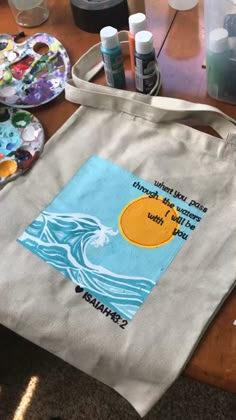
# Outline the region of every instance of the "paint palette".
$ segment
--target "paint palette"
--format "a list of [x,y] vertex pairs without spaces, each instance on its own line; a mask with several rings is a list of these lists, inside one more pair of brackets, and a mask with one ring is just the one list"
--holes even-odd
[[0,107],[0,187],[13,180],[31,167],[38,158],[43,150],[44,140],[44,131],[42,126],[38,119],[34,115],[27,111],[20,109],[4,107]]
[[0,34],[0,102],[4,104],[16,107],[27,108],[38,106],[46,103],[57,97],[64,89],[65,83],[68,79],[70,74],[70,62],[68,54],[62,44],[54,37],[46,33],[36,33],[20,44],[15,42],[12,36],[5,34]]

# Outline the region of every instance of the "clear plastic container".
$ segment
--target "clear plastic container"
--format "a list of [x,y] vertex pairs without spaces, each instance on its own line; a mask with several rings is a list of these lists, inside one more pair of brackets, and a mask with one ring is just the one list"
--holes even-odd
[[205,0],[205,19],[206,51],[207,85],[208,94],[212,97],[220,101],[236,104],[236,0]]
[[40,25],[47,20],[49,15],[49,11],[46,0],[7,0],[10,6],[13,14],[18,25],[26,27],[35,27]]

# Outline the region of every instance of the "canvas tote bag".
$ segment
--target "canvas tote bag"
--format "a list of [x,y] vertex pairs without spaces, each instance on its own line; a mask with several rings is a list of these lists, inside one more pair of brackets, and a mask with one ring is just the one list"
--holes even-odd
[[[101,68],[98,44],[77,62],[72,71],[73,78],[66,87],[66,98],[82,105],[48,142],[43,155],[29,173],[4,187],[1,193],[0,237],[1,241],[0,321],[4,325],[113,388],[131,403],[140,415],[144,416],[180,374],[202,335],[222,303],[235,285],[236,271],[236,220],[235,216],[236,172],[236,130],[232,120],[215,108],[167,98],[150,97],[139,94],[96,85],[88,81]],[[178,122],[183,119],[213,126],[222,137],[217,138]],[[121,39],[126,39],[126,34],[122,34]]]

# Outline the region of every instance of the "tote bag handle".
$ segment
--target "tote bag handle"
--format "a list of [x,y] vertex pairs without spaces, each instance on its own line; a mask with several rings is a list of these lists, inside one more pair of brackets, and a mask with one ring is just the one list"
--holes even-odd
[[[72,68],[72,79],[66,83],[65,91],[66,99],[77,104],[103,109],[115,110],[120,111],[155,122],[163,122],[191,120],[192,123],[198,123],[202,125],[211,126],[224,140],[236,137],[236,121],[218,109],[209,105],[194,103],[178,99],[166,97],[159,97],[103,86],[90,82],[91,79],[103,68],[103,64],[101,60],[100,42],[88,50],[75,64]],[[120,31],[119,36],[124,56],[128,54],[128,31]]]

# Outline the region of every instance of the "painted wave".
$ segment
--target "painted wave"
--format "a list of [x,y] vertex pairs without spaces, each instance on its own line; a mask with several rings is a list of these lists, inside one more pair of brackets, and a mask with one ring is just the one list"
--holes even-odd
[[127,319],[131,319],[139,308],[155,284],[155,281],[145,278],[117,274],[108,270],[102,266],[93,264],[87,257],[87,253],[88,247],[97,247],[104,246],[110,242],[112,236],[118,235],[118,231],[114,231],[110,228],[103,225],[97,217],[79,213],[62,214],[52,213],[44,211],[40,215],[26,230],[19,239],[21,243],[67,277],[77,284],[89,291],[103,303],[104,296],[122,317]]

